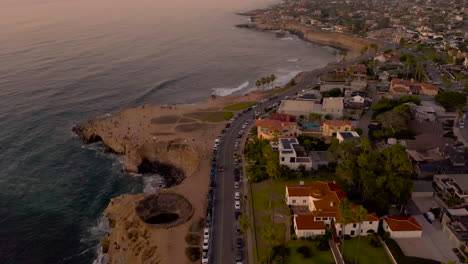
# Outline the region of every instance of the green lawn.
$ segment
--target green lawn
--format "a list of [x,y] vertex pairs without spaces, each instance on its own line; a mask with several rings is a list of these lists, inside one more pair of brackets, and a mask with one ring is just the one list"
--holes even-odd
[[[392,263],[389,258],[383,247],[376,248],[369,244],[369,239],[364,236],[360,238],[359,247],[358,264],[370,264],[377,263],[376,261],[377,259],[379,264],[390,264]],[[344,254],[344,258],[350,260],[354,261],[356,256],[358,238],[353,238],[349,240],[345,240],[344,245],[345,250]]]
[[250,107],[255,104],[257,104],[254,102],[248,102],[244,103],[240,103],[232,105],[231,105],[224,107],[224,110],[233,111],[237,111]]
[[[287,244],[290,249],[290,255],[286,263],[289,264],[301,264],[305,263],[318,264],[335,264],[334,258],[330,250],[322,251],[318,250],[316,247],[317,242],[313,241],[304,241],[298,240],[296,241],[292,241]],[[297,250],[301,246],[306,246],[310,248],[312,253],[310,258],[304,258],[302,254],[298,253]]]
[[[258,255],[258,260],[262,260],[266,259],[270,248],[268,244],[262,240],[262,234],[266,227],[272,223],[272,218],[273,212],[275,215],[282,214],[285,221],[290,215],[290,211],[285,202],[285,186],[290,185],[299,184],[299,181],[307,182],[330,179],[330,175],[324,174],[314,178],[308,178],[289,180],[281,180],[271,181],[267,180],[259,183],[252,184],[252,193],[254,216],[253,216],[255,223],[255,229],[257,244],[256,248]],[[281,241],[287,243],[285,239],[286,232],[289,232],[291,226],[288,226],[284,223],[276,222],[274,228],[280,233]]]
[[229,120],[234,116],[232,112],[208,112],[210,113],[206,113],[202,118],[202,121],[213,122],[220,122],[224,121]]

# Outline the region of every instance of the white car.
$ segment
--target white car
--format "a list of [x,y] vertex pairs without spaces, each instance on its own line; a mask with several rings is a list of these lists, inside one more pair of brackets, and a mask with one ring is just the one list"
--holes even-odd
[[235,189],[239,189],[240,185],[238,181],[235,181],[234,184]]
[[209,240],[208,239],[204,239],[203,244],[202,246],[203,250],[208,250],[209,248]]
[[242,129],[246,129],[247,127],[247,125],[245,123],[242,127]]
[[209,228],[204,228],[204,240],[209,240],[209,235],[210,237],[209,232]]
[[205,252],[203,252],[202,260],[202,264],[208,264],[208,254]]
[[240,202],[241,201],[237,200],[235,202],[235,208],[236,210],[240,210],[241,208]]
[[241,135],[244,133],[244,130],[239,130],[238,134]]
[[459,128],[464,128],[464,121],[462,120],[460,121],[459,122]]
[[240,198],[240,193],[239,192],[235,192],[235,200],[239,200]]

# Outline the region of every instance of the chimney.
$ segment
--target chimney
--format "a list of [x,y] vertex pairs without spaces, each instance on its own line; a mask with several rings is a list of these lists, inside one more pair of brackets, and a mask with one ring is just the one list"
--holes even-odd
[[330,203],[331,208],[332,207],[334,206],[334,202],[332,200]]
[[304,181],[300,181],[299,184],[300,185],[304,185]]

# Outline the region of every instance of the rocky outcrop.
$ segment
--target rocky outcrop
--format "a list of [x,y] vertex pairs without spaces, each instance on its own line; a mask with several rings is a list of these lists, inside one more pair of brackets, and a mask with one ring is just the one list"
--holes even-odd
[[331,46],[340,49],[344,49],[354,54],[351,55],[358,55],[363,46],[372,44],[377,42],[371,40],[354,36],[339,33],[331,32],[323,32],[314,30],[306,25],[291,23],[281,23],[276,24],[270,23],[252,23],[248,24],[243,24],[237,25],[237,27],[254,29],[261,30],[284,30],[296,35],[305,40],[322,45]]
[[[197,170],[201,159],[199,152],[195,150],[193,146],[189,145],[186,140],[182,139],[160,140],[156,142],[152,142],[146,141],[137,145],[128,138],[110,134],[108,132],[102,124],[103,120],[98,119],[85,122],[74,127],[73,131],[86,143],[102,142],[109,150],[125,156],[124,161],[124,170],[131,172],[149,172],[161,174],[171,186],[180,183],[186,175],[190,175]],[[169,171],[164,164],[174,167]],[[139,166],[146,160],[146,165],[142,167]],[[153,164],[152,169],[151,167],[149,164]],[[171,172],[166,175],[165,172]]]

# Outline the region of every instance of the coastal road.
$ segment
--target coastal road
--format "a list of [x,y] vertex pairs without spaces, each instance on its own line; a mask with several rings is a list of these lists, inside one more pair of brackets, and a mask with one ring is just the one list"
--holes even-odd
[[[235,166],[233,162],[233,157],[234,153],[240,154],[244,146],[239,144],[239,150],[234,151],[234,147],[238,133],[245,121],[249,120],[254,121],[251,119],[254,110],[262,111],[265,106],[279,102],[286,96],[292,96],[301,90],[313,87],[318,83],[317,79],[319,75],[337,67],[337,64],[331,64],[323,68],[303,73],[303,80],[298,84],[279,95],[277,99],[271,100],[250,111],[246,112],[230,125],[231,126],[223,136],[218,149],[217,160],[217,166],[223,166],[224,170],[217,177],[215,192],[214,210],[212,232],[210,263],[225,264],[236,263],[236,247],[235,243],[237,222],[235,218],[234,201],[234,192],[236,191],[234,187],[234,172]],[[368,58],[368,55],[353,60],[347,61],[339,64],[339,66],[346,66]],[[243,251],[244,259],[242,263],[248,263],[246,256],[245,246]],[[244,131],[244,137],[250,131],[251,125]],[[244,211],[246,204],[242,203],[241,207]],[[241,181],[247,181],[245,174]],[[245,189],[242,185],[237,191]],[[251,249],[255,246],[253,245],[246,245]],[[248,194],[242,193],[241,197]],[[249,255],[254,250],[249,250]],[[248,259],[254,259],[250,255]],[[245,199],[240,200],[245,202]]]

